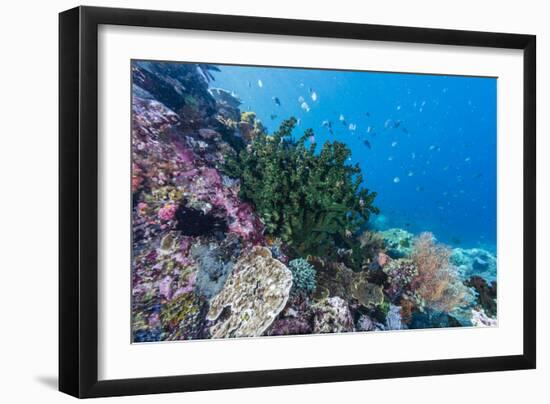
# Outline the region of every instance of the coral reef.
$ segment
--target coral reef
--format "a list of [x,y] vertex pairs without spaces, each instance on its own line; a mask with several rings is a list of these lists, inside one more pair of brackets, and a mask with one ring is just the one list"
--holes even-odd
[[497,296],[497,288],[495,280],[489,285],[485,279],[479,276],[472,276],[471,278],[464,282],[466,286],[471,287],[476,291],[476,302],[484,311],[487,315],[491,317],[495,317],[497,313],[497,304],[496,300]]
[[313,292],[316,288],[316,272],[314,267],[304,259],[299,258],[290,261],[288,267],[291,271],[293,276],[293,285],[292,290],[298,293],[309,294]]
[[300,295],[291,295],[284,310],[280,314],[278,317],[267,330],[264,334],[269,336],[286,335],[309,334],[313,332],[313,320],[314,312],[308,299]]
[[390,255],[393,258],[400,258],[409,257],[412,252],[414,240],[414,236],[413,234],[402,229],[397,228],[394,228],[383,231],[381,231],[380,234],[384,242],[386,249],[386,253]]
[[377,194],[365,188],[359,165],[350,165],[351,150],[338,140],[316,144],[314,132],[309,128],[297,139],[292,134],[298,123],[294,117],[286,120],[271,134],[252,110],[241,111],[241,101],[235,93],[213,86],[218,67],[206,64],[167,63],[132,61],[132,341],[144,342],[217,338],[246,337],[464,326],[496,326],[496,256],[480,248],[452,250],[436,242],[430,234],[415,235],[400,228],[374,232],[372,215],[379,212],[374,203]]
[[417,269],[418,273],[412,281],[412,285],[416,292],[428,306],[435,310],[447,312],[465,303],[465,296],[470,292],[460,280],[456,269],[450,262],[451,249],[436,243],[431,233],[423,233],[414,241],[414,247],[411,258]]
[[320,258],[316,257],[312,257],[309,262],[312,264],[316,271],[316,277],[317,287],[314,293],[315,300],[322,300],[330,296],[338,296],[348,301],[352,299],[351,290],[352,284],[354,280],[354,272],[341,263],[327,262]]
[[496,281],[496,277],[497,261],[495,256],[486,250],[478,248],[469,249],[455,248],[452,252],[450,259],[453,264],[458,267],[459,272],[464,279],[467,279],[473,276],[479,276],[485,279],[489,283]]
[[354,331],[353,319],[350,311],[348,305],[345,300],[339,297],[335,296],[316,303],[313,307],[314,312],[313,329],[313,333],[326,333],[347,332]]
[[391,304],[389,308],[388,313],[386,317],[386,330],[401,330],[406,328],[402,321],[401,312],[401,307]]
[[253,337],[262,335],[284,307],[287,302],[292,284],[292,274],[284,264],[272,258],[271,252],[266,247],[254,247],[249,251],[243,253],[233,267],[233,271],[220,293],[211,300],[207,319],[216,323],[209,329],[213,338],[242,337]]
[[483,310],[476,310],[472,309],[472,314],[471,321],[474,326],[479,327],[490,327],[497,326],[498,324],[497,320],[492,318],[488,317]]
[[212,243],[205,245],[201,244],[197,244],[192,247],[189,255],[196,263],[198,268],[196,278],[195,293],[208,299],[218,294],[223,287],[227,278],[230,274],[237,259],[240,253],[240,241],[236,236],[231,235],[220,244]]
[[411,285],[416,276],[418,276],[418,270],[414,262],[409,259],[398,259],[390,262],[390,263],[382,269],[387,275],[387,285],[385,289],[385,292],[392,302],[396,303],[399,302],[404,294],[413,292],[412,285]]
[[360,304],[366,307],[373,306],[377,306],[383,303],[384,297],[382,287],[375,284],[369,282],[363,277],[356,277],[355,281],[352,285],[352,296],[359,301]]
[[242,183],[239,195],[246,201],[253,203],[264,224],[267,235],[279,237],[300,256],[326,254],[339,248],[350,248],[350,238],[368,219],[370,214],[379,211],[372,205],[376,194],[361,187],[363,182],[359,167],[345,164],[351,153],[343,143],[336,142],[324,144],[320,152],[316,154],[314,145],[306,148],[305,141],[314,133],[309,129],[297,142],[290,137],[297,121],[292,118],[283,122],[278,130],[271,136],[257,136],[248,147],[240,152],[236,158],[228,159],[225,170],[229,175],[240,179]]

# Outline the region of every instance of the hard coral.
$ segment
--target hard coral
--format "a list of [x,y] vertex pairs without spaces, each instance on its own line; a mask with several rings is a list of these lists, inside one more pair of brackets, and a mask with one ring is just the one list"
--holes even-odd
[[285,306],[287,302],[292,284],[292,274],[284,264],[272,258],[270,250],[264,247],[254,247],[250,251],[243,253],[233,267],[233,271],[220,293],[211,300],[207,318],[215,323],[210,329],[213,338],[244,337],[254,337],[262,335]]
[[306,148],[305,143],[307,138],[313,134],[309,129],[297,142],[291,138],[292,131],[296,124],[296,119],[292,118],[283,122],[280,128],[271,136],[257,136],[247,148],[239,153],[236,159],[228,159],[225,169],[229,175],[241,179],[240,197],[253,203],[265,224],[267,235],[279,237],[301,256],[319,253],[325,254],[338,248],[348,246],[349,235],[355,233],[368,219],[370,214],[379,212],[373,205],[375,194],[361,187],[363,180],[358,166],[351,166],[346,164],[351,152],[343,143],[336,142],[324,144],[320,152],[316,154],[314,145]]
[[316,286],[316,272],[314,267],[305,259],[299,258],[300,259],[295,259],[289,262],[289,268],[293,275],[293,285],[292,289],[298,293],[309,294],[315,290]]

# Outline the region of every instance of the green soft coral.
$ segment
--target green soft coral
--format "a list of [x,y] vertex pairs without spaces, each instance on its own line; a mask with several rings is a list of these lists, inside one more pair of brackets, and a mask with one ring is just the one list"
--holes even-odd
[[266,227],[266,234],[280,238],[301,256],[325,254],[338,248],[348,248],[352,245],[351,235],[356,233],[367,221],[371,213],[378,213],[378,209],[372,205],[377,194],[361,187],[363,180],[359,166],[345,164],[352,153],[345,144],[336,141],[324,143],[319,153],[315,153],[315,145],[305,146],[306,139],[314,134],[310,128],[296,141],[290,137],[296,123],[295,117],[282,122],[279,129],[271,136],[257,136],[249,146],[227,162],[225,169],[229,175],[241,179],[240,197],[254,204]]

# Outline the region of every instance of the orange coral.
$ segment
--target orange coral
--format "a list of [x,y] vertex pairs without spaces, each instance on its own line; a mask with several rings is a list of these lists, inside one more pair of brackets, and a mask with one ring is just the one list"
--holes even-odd
[[464,303],[467,292],[466,288],[460,281],[456,273],[456,269],[452,266],[449,260],[451,251],[448,247],[435,243],[432,233],[422,233],[415,241],[413,252],[411,257],[418,269],[418,274],[413,280],[412,285],[418,295],[433,309],[446,312],[450,311]]

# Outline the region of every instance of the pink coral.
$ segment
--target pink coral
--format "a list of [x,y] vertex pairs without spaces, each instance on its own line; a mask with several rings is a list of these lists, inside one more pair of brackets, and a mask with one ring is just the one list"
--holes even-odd
[[176,210],[177,210],[177,206],[175,204],[169,203],[160,208],[158,214],[159,218],[166,221],[172,220],[175,216]]

